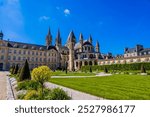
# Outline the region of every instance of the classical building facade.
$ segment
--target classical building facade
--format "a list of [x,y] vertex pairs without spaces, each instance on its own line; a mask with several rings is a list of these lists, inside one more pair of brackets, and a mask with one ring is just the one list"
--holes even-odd
[[92,37],[90,36],[88,40],[84,40],[82,35],[81,33],[79,38],[80,38],[78,43],[76,42],[76,38],[73,32],[74,31],[71,31],[68,37],[66,45],[62,45],[62,41],[59,29],[55,40],[55,45],[52,45],[52,37],[50,29],[49,28],[46,38],[46,44],[44,45],[40,45],[25,43],[17,42],[6,40],[3,39],[3,34],[4,33],[0,32],[0,70],[7,70],[13,65],[14,65],[18,64],[20,67],[23,66],[24,62],[26,59],[28,60],[30,69],[43,65],[47,65],[48,66],[53,70],[54,70],[58,68],[65,68],[67,64],[69,70],[72,71],[80,69],[82,65],[96,65],[101,56],[99,48],[99,44],[97,41],[96,47],[93,46],[92,41]]

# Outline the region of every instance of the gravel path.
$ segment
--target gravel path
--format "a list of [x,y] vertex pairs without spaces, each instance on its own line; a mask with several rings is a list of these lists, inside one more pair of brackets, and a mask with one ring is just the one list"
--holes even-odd
[[72,100],[105,100],[103,98],[97,97],[86,93],[75,90],[65,87],[51,83],[47,82],[43,85],[45,85],[45,87],[53,89],[54,88],[60,88],[64,90],[66,93],[67,91],[67,93],[71,98],[72,96]]
[[6,79],[8,72],[0,72],[0,100],[6,100],[7,96],[7,79]]

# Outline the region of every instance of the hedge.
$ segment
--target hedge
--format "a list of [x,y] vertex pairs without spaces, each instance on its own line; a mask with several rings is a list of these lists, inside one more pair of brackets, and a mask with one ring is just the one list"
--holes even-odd
[[116,70],[121,71],[130,71],[141,70],[141,66],[143,65],[146,70],[150,70],[150,62],[146,63],[138,63],[124,64],[118,64],[106,65],[102,65],[88,66],[83,66],[81,67],[81,71],[86,72],[84,71],[89,71],[89,70],[91,66],[93,71],[97,71],[104,70],[104,68],[107,68],[109,70],[113,70],[118,71]]

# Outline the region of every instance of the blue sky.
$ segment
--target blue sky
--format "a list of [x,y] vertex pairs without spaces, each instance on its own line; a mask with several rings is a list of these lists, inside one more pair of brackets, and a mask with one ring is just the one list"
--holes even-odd
[[150,0],[0,0],[0,30],[2,30],[5,36],[5,39],[9,39],[13,41],[19,41],[23,42],[41,44],[45,45],[45,37],[48,31],[48,27],[50,26],[53,37],[53,45],[55,39],[58,28],[60,28],[61,36],[63,40],[63,44],[65,44],[69,33],[72,29],[74,32],[78,41],[80,32],[82,32],[85,39],[87,39],[91,33],[93,40],[94,46],[97,40],[98,40],[100,44],[101,52],[104,53],[111,52],[114,54],[122,54],[125,47],[133,47],[137,44],[142,44],[146,47],[150,47]]

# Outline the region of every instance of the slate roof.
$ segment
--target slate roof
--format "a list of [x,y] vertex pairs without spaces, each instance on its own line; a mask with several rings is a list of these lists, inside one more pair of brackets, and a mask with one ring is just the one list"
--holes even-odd
[[13,48],[19,48],[26,49],[39,50],[48,50],[53,49],[58,50],[54,47],[56,46],[49,46],[47,49],[47,46],[35,44],[24,43],[20,42],[8,41],[5,40],[6,43],[7,41],[7,46]]

